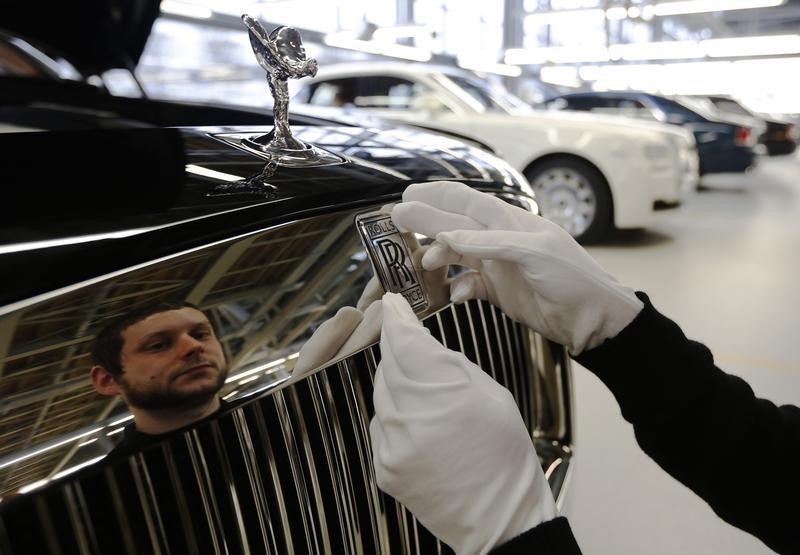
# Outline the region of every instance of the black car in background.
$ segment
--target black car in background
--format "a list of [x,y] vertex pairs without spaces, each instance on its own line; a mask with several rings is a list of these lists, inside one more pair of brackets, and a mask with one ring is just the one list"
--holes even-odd
[[765,131],[758,137],[759,142],[765,146],[767,153],[771,156],[791,154],[796,150],[798,138],[800,138],[800,133],[796,125],[790,120],[755,112],[746,107],[731,97],[725,96],[715,96],[692,96],[691,99],[709,103],[717,110],[722,113],[740,117],[749,118],[755,121],[762,122],[765,126]]
[[550,98],[542,103],[549,109],[573,110],[612,114],[643,119],[650,119],[672,124],[685,126],[693,132],[697,144],[700,166],[700,174],[732,172],[743,172],[754,166],[757,160],[757,134],[752,127],[741,121],[736,121],[699,110],[672,99],[650,93],[649,92],[590,92],[572,93]]

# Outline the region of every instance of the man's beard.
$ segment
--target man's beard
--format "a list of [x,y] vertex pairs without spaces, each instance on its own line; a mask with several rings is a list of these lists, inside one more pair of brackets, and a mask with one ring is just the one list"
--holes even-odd
[[127,404],[133,407],[144,410],[165,410],[186,409],[203,405],[215,397],[222,388],[228,375],[228,370],[226,366],[219,370],[215,383],[205,388],[188,391],[174,390],[170,389],[171,382],[165,388],[157,389],[150,389],[133,386],[125,380],[124,376],[120,376],[118,383],[124,394]]

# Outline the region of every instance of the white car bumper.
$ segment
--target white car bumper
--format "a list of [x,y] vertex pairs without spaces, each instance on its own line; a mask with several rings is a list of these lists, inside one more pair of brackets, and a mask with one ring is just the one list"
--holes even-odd
[[679,206],[690,192],[696,188],[699,178],[699,165],[696,148],[678,148],[675,144],[670,152],[658,157],[630,157],[607,174],[614,199],[614,222],[616,227],[621,228],[646,227],[653,219],[655,212]]

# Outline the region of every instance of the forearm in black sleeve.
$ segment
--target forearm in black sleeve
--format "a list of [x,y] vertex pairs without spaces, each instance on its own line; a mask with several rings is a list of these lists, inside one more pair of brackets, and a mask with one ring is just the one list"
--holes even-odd
[[491,551],[489,555],[581,555],[581,551],[573,535],[567,519],[562,516],[552,520],[544,522],[498,547]]
[[706,500],[718,515],[731,524],[753,534],[779,553],[800,554],[800,410],[795,406],[779,406],[755,396],[749,385],[740,378],[725,373],[715,366],[711,353],[703,344],[688,340],[677,325],[654,309],[646,295],[637,293],[646,305],[635,320],[616,337],[575,358],[603,381],[618,401],[624,418],[632,423],[637,440],[642,449],[670,474]]

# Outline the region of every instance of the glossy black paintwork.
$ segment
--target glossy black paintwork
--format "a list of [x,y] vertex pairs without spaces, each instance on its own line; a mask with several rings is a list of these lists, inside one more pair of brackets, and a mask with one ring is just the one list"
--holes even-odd
[[[396,201],[405,187],[414,182],[454,178],[490,190],[521,191],[509,167],[492,156],[457,141],[424,132],[402,128],[383,130],[327,125],[297,127],[296,136],[345,157],[345,164],[300,168],[279,168],[269,180],[269,195],[250,192],[221,195],[213,194],[228,181],[187,172],[181,193],[167,210],[109,216],[100,205],[88,216],[84,213],[72,221],[68,210],[57,220],[42,218],[12,225],[0,222],[0,279],[5,285],[0,293],[0,306],[192,248],[319,213]],[[232,146],[217,137],[227,134],[248,132],[265,133],[270,129],[217,128],[181,129],[187,168],[206,169],[242,179],[258,175],[265,165],[265,158]],[[30,166],[31,186],[41,185],[42,196],[35,196],[35,202],[47,202],[47,186],[82,187],[79,177],[86,179],[86,170],[77,176],[43,173]],[[91,167],[93,144],[84,144],[87,167]],[[119,166],[121,176],[138,162],[134,158]],[[113,202],[126,203],[126,198],[107,197]],[[141,191],[157,191],[151,183]],[[49,240],[68,243],[49,245]],[[112,236],[123,232],[129,236]]]

